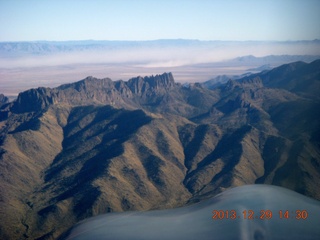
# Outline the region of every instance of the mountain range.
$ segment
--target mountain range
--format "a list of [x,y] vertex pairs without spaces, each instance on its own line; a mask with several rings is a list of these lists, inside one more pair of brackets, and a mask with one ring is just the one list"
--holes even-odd
[[99,79],[93,77],[54,88],[41,87],[21,92],[15,101],[9,103],[4,96],[0,97],[0,213],[0,235],[0,239],[54,239],[80,220],[103,213],[123,211],[161,209],[182,206],[207,199],[233,187],[250,184],[261,183],[282,186],[320,201],[320,114],[319,109],[320,59],[310,63],[296,62],[237,79],[209,88],[199,83],[184,85],[175,82],[171,73],[146,77],[134,77],[127,81],[113,81],[109,78]]
[[[66,52],[71,52],[93,50],[99,50],[97,51],[141,48],[165,48],[172,47],[176,48],[205,47],[212,47],[216,48],[233,46],[235,45],[245,47],[250,46],[250,47],[258,45],[271,47],[276,46],[292,46],[296,47],[307,46],[304,50],[306,53],[306,49],[311,46],[316,48],[320,43],[319,39],[308,41],[309,40],[301,41],[227,41],[203,41],[192,39],[158,39],[160,40],[140,41],[123,41],[93,40],[71,41],[20,41],[14,42],[10,41],[6,42],[0,42],[0,53],[4,56],[20,56],[26,54],[39,55]],[[238,57],[239,62],[250,57]],[[318,50],[315,54],[319,54]]]

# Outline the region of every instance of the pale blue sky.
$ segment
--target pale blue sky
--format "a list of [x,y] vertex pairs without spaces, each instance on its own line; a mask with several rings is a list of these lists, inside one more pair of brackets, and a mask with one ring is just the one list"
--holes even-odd
[[26,0],[0,0],[0,41],[20,41],[53,40],[57,41],[70,40],[140,40],[173,39],[181,38],[186,39],[213,40],[281,40],[307,40],[320,39],[320,0],[188,0],[115,0],[111,1],[105,0]]

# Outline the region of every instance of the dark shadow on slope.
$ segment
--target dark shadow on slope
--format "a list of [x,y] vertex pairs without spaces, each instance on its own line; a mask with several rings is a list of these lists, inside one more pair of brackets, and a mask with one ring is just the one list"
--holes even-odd
[[[109,112],[108,108],[100,107],[94,110],[99,112],[96,115],[98,119],[92,120],[97,124],[91,123],[87,123],[93,127],[102,123],[101,127],[102,131],[102,141],[97,145],[93,147],[90,151],[79,156],[73,155],[83,147],[84,142],[82,142],[80,137],[76,138],[72,135],[73,140],[67,139],[64,143],[64,147],[67,151],[63,150],[61,154],[57,157],[56,161],[47,173],[46,171],[45,179],[47,183],[47,189],[43,188],[43,192],[49,191],[48,194],[52,194],[47,206],[39,211],[39,216],[41,224],[49,221],[53,217],[59,219],[63,218],[58,210],[57,203],[66,199],[72,198],[73,211],[77,219],[79,220],[93,215],[92,207],[101,194],[101,190],[96,186],[92,184],[94,180],[102,176],[107,174],[108,167],[112,159],[120,155],[124,152],[123,143],[142,126],[150,122],[152,118],[146,115],[143,111],[139,110],[132,111],[111,109],[114,118],[105,125],[103,122],[103,116],[107,119],[111,115],[105,115],[106,111]],[[110,125],[116,125],[118,126],[111,131],[104,130]],[[75,164],[79,164],[80,170],[73,170]],[[69,173],[68,177],[64,177],[64,173]],[[82,120],[82,114],[80,114],[78,119]],[[80,120],[75,119],[76,123]],[[84,113],[88,110],[87,108]]]
[[95,202],[101,194],[101,192],[99,188],[91,186],[78,200],[75,204],[73,208],[73,212],[75,213],[78,218],[83,218],[88,217],[93,215],[91,208]]
[[[74,142],[78,143],[81,139],[84,143],[88,138],[93,137],[104,132],[104,128],[108,121],[112,120],[114,118],[118,116],[116,115],[122,114],[122,110],[115,109],[110,106],[97,107],[95,106],[87,106],[83,107],[78,107],[74,108],[71,112],[68,120],[69,124],[64,128],[64,133],[65,137],[63,143],[63,148],[69,147]],[[81,129],[80,126],[80,121],[81,121],[90,115],[92,119],[89,118],[86,123],[81,123],[86,125]],[[99,124],[105,125],[101,126]],[[100,129],[97,128],[100,127]],[[79,128],[79,130],[76,129]]]
[[165,158],[171,162],[175,165],[182,171],[184,171],[185,167],[176,157],[174,152],[175,150],[171,148],[169,144],[170,144],[164,132],[162,131],[158,131],[156,137],[156,145],[160,154]]
[[272,121],[278,130],[285,136],[291,139],[291,140],[295,140],[301,133],[307,133],[311,135],[320,128],[320,110],[320,104],[317,102],[313,102],[305,100],[298,100],[300,101],[285,102],[278,105],[272,108],[268,111],[271,117]]
[[[208,125],[198,125],[194,131],[194,135],[192,139],[184,148],[185,161],[185,165],[189,171],[192,166],[192,163],[194,159],[194,158],[199,151],[200,147],[201,147],[206,134],[208,130]],[[180,141],[184,141],[181,136],[182,132],[186,129],[181,129],[181,131],[179,131],[180,139]]]
[[160,188],[165,186],[165,182],[162,179],[160,173],[161,175],[161,167],[165,165],[165,163],[159,157],[152,155],[145,159],[141,159],[143,165],[146,171],[148,177],[155,185],[158,189],[160,186]]
[[162,159],[157,156],[154,155],[152,150],[147,147],[143,145],[138,148],[140,160],[146,172],[148,178],[158,190],[159,192],[163,192],[163,188],[167,187],[166,186],[166,184],[163,178],[163,174],[162,167],[165,167],[165,163]]
[[[35,114],[37,115],[31,117],[30,119],[26,120],[20,120],[21,124],[12,131],[9,131],[8,134],[12,134],[21,132],[29,130],[35,131],[39,130],[41,125],[41,121],[39,119],[42,115],[42,113],[38,114]],[[26,116],[26,118],[29,118],[29,116]]]
[[199,163],[198,166],[200,168],[204,167],[211,163],[217,159],[222,157],[225,155],[235,155],[233,154],[237,152],[233,152],[237,149],[237,147],[241,146],[240,142],[248,132],[250,132],[252,128],[250,125],[245,125],[232,133],[224,136],[223,137],[219,142],[213,152],[207,156],[204,160]]
[[242,151],[241,141],[244,137],[252,128],[250,125],[246,125],[241,128],[237,129],[236,131],[231,134],[225,135],[219,142],[213,152],[208,155],[204,160],[199,163],[196,170],[187,175],[184,181],[184,185],[188,188],[189,191],[193,192],[193,186],[197,180],[197,175],[201,170],[206,168],[209,164],[215,161],[221,157],[225,163],[224,167],[220,172],[213,177],[212,182],[216,181],[220,178],[228,175],[238,163],[243,150]]
[[[55,188],[58,194],[55,198],[54,202],[61,201],[70,197],[73,197],[81,192],[86,192],[86,186],[90,190],[92,187],[90,183],[104,174],[106,174],[106,170],[110,164],[110,160],[122,154],[124,150],[122,144],[129,139],[130,135],[135,133],[140,127],[150,122],[153,119],[140,110],[131,111],[121,110],[116,110],[120,112],[112,121],[105,126],[103,125],[101,129],[107,128],[107,125],[112,125],[116,124],[118,126],[112,131],[104,131],[101,143],[97,145],[88,153],[79,157],[73,158],[73,152],[75,152],[82,147],[81,144],[76,145],[77,138],[74,138],[73,141],[66,141],[64,147],[68,149],[70,143],[74,146],[66,152],[62,151],[57,160],[58,163],[50,168],[50,170],[46,174],[45,180],[54,182],[55,177],[60,178],[59,185]],[[81,159],[81,166],[79,171],[66,178],[63,177],[63,171],[68,171],[69,168],[72,171],[74,164],[78,164],[76,161]]]
[[[143,111],[139,110],[131,111],[114,109],[111,107],[108,106],[104,107],[95,107],[94,111],[91,107],[86,107],[85,111],[79,109],[75,110],[81,112],[72,123],[72,126],[67,125],[64,130],[65,134],[65,138],[63,142],[63,151],[57,156],[45,177],[45,181],[49,181],[62,171],[65,168],[74,164],[86,162],[82,168],[83,171],[88,171],[86,170],[94,162],[98,163],[104,161],[101,159],[110,159],[121,154],[123,151],[121,144],[125,141],[142,126],[150,122],[152,118],[146,115]],[[101,143],[95,146],[87,152],[79,156],[75,155],[79,149],[86,144],[86,142],[98,135],[102,136]],[[95,115],[93,120],[70,136],[68,137],[67,133],[70,133],[74,128],[79,126],[79,122],[86,113],[93,113],[93,110]]]
[[280,160],[282,154],[285,149],[285,141],[283,138],[272,136],[270,136],[267,140],[264,146],[263,150],[262,157],[264,161],[264,175],[261,177],[257,179],[255,183],[264,183],[266,178],[268,177],[271,172],[275,169]]
[[299,140],[297,140],[292,146],[290,150],[288,158],[285,164],[280,168],[276,171],[272,184],[274,185],[281,186],[287,186],[288,188],[305,195],[306,194],[306,190],[305,185],[303,181],[297,181],[297,179],[303,179],[303,172],[299,166],[298,162],[298,158],[300,154],[304,147],[304,145],[303,141]]

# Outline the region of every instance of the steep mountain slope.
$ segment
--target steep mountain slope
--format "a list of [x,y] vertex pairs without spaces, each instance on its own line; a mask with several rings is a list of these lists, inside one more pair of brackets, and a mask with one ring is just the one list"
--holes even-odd
[[[135,77],[126,82],[89,77],[81,81],[54,88],[39,88],[20,93],[15,102],[5,104],[1,107],[0,162],[0,216],[7,221],[0,225],[0,238],[9,239],[39,238],[44,239],[56,238],[75,223],[90,216],[113,211],[144,210],[176,207],[211,197],[231,187],[256,183],[265,183],[283,186],[319,200],[320,160],[320,144],[319,101],[313,89],[319,79],[320,60],[309,64],[295,63],[226,83],[212,90],[204,88],[199,84],[184,86],[175,82],[171,73],[148,77]],[[312,87],[298,88],[306,78]],[[301,73],[301,78],[291,72]]]
[[[256,76],[260,77],[265,87],[273,88],[277,88],[284,89],[297,94],[300,96],[308,98],[317,98],[319,101],[319,96],[318,92],[320,85],[320,71],[319,67],[320,63],[319,59],[308,64],[303,62],[296,62],[289,64],[283,65],[277,68],[275,68],[269,71],[265,71],[259,74],[256,74]],[[252,76],[248,77],[251,78]]]
[[[319,141],[320,117],[318,96],[314,93],[319,90],[320,76],[320,60],[307,64],[300,62],[284,65],[269,71],[243,78],[237,81],[230,81],[219,89],[223,92],[220,99],[209,112],[195,119],[199,123],[214,123],[224,128],[239,128],[248,123],[258,134],[250,136],[252,146],[248,149],[257,151],[260,157],[255,157],[256,161],[263,158],[264,174],[255,181],[259,183],[266,183],[285,186],[304,194],[319,198],[318,192],[314,190],[319,188],[319,184],[313,180],[315,176],[319,177]],[[253,153],[249,153],[252,159]]]
[[37,187],[43,183],[41,171],[48,167],[55,157],[61,150],[61,143],[63,139],[63,132],[58,119],[63,121],[65,114],[64,110],[55,112],[48,110],[45,114],[35,113],[28,113],[16,115],[11,115],[4,125],[2,125],[0,139],[1,143],[0,178],[0,194],[1,198],[0,205],[0,210],[1,219],[6,219],[1,225],[1,239],[17,239],[22,238],[29,227],[26,223],[26,213],[32,209],[32,203],[27,200],[30,195]]

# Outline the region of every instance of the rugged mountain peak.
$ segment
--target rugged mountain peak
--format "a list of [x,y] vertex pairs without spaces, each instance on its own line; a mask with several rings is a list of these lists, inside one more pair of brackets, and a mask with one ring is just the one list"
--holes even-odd
[[172,88],[174,85],[174,79],[172,73],[163,73],[162,75],[158,75],[149,77],[145,77],[145,81],[149,83],[151,87],[158,88],[162,87],[168,89]]
[[164,74],[153,76],[153,75],[149,77],[144,77],[144,78],[140,76],[135,78],[130,79],[127,83],[128,86],[134,94],[142,94],[149,90],[157,90],[161,89],[168,90],[173,88],[175,84],[174,79],[172,73],[162,73]]
[[0,94],[0,106],[2,106],[4,104],[8,103],[9,101],[8,97],[7,97],[2,94]]
[[13,107],[13,112],[20,113],[29,112],[40,111],[44,109],[49,105],[54,103],[54,99],[50,88],[48,88],[40,87],[36,89],[32,89],[19,93],[17,100],[14,102]]
[[307,65],[307,63],[300,61],[296,61],[298,62],[294,62],[282,65],[278,67],[271,70],[271,71],[276,72],[281,72],[283,74],[290,73],[298,69]]
[[227,83],[221,87],[225,88],[223,89],[227,91],[233,90],[236,86],[240,86],[239,82],[235,81],[236,80],[229,79]]
[[265,87],[274,88],[281,88],[306,98],[317,99],[319,100],[319,88],[320,64],[320,60],[316,60],[308,64],[303,62],[295,62],[283,65],[268,71],[258,74],[262,80]]
[[120,81],[113,82],[112,80],[108,78],[100,79],[90,76],[78,82],[62,85],[56,88],[43,88],[31,89],[24,92],[20,93],[17,99],[13,104],[13,112],[18,113],[42,111],[52,104],[62,103],[74,106],[93,104],[109,104],[113,106],[122,108],[124,107],[135,108],[136,104],[131,101],[135,94],[138,97],[144,96],[146,101],[148,100],[150,96],[161,96],[175,86],[174,78],[171,73],[163,73],[165,74],[141,78],[143,77],[138,77],[130,79],[128,82]]
[[106,103],[111,104],[115,97],[114,94],[110,93],[114,87],[114,83],[111,79],[107,78],[103,79],[99,79],[92,77],[88,77],[83,80],[74,83],[62,85],[56,88],[46,88],[42,87],[35,89],[31,89],[23,92],[19,94],[17,100],[13,104],[12,111],[16,113],[33,112],[41,111],[47,108],[50,104],[63,103],[73,105],[80,105],[98,103]]
[[56,89],[60,90],[64,90],[69,88],[77,90],[78,92],[85,91],[93,91],[97,89],[102,89],[109,88],[113,86],[113,82],[112,80],[108,78],[100,79],[90,76],[89,76],[84,79],[74,83],[61,85]]
[[243,87],[248,86],[251,88],[255,88],[256,87],[258,88],[263,87],[263,83],[262,79],[258,76],[250,77],[251,76],[247,77],[246,77],[240,80],[239,81]]

